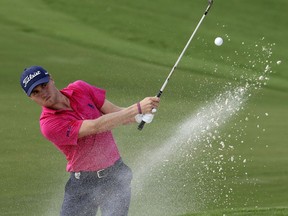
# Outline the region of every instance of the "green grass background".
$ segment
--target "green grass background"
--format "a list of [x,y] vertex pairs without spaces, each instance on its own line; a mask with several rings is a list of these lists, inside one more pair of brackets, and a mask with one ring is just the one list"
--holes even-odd
[[[107,98],[119,106],[127,106],[149,95],[155,95],[161,86],[207,6],[207,1],[171,0],[139,1],[117,0],[81,0],[1,0],[0,5],[0,96],[1,124],[0,131],[1,143],[0,158],[1,162],[0,195],[0,215],[47,216],[58,215],[63,197],[63,191],[68,175],[65,171],[66,162],[63,156],[47,141],[40,135],[38,119],[41,109],[26,97],[19,86],[19,77],[24,68],[33,65],[43,65],[52,75],[59,89],[75,80],[81,79],[107,90]],[[240,160],[236,163],[223,163],[225,172],[220,175],[211,162],[211,171],[205,171],[202,162],[214,160],[218,152],[217,148],[211,150],[210,154],[196,151],[197,157],[190,159],[180,154],[175,160],[171,160],[168,167],[159,168],[157,172],[148,172],[143,181],[146,185],[141,191],[133,194],[130,215],[288,215],[288,149],[287,145],[288,99],[287,51],[288,23],[287,15],[288,2],[284,0],[235,0],[225,1],[215,0],[213,7],[205,19],[161,98],[161,106],[153,123],[140,132],[136,129],[136,125],[126,126],[115,130],[114,133],[124,160],[135,170],[140,157],[151,152],[164,143],[165,138],[171,136],[180,123],[208,101],[223,91],[223,87],[230,83],[236,85],[243,82],[243,75],[248,76],[256,75],[266,67],[264,63],[258,64],[256,68],[245,68],[248,52],[253,54],[247,58],[254,60],[257,54],[255,45],[273,47],[273,53],[270,59],[273,72],[269,76],[269,83],[253,93],[243,110],[221,129],[221,135],[232,134],[230,144],[234,146],[233,152],[227,151],[223,153],[226,159],[234,155]],[[213,42],[216,36],[224,37],[224,44],[220,47],[216,47]],[[240,121],[249,114],[249,121]],[[133,189],[140,186],[133,181]],[[243,54],[235,57],[235,51]],[[279,66],[275,63],[279,60],[283,61]],[[247,164],[240,163],[245,157]],[[230,188],[234,190],[226,196]]]

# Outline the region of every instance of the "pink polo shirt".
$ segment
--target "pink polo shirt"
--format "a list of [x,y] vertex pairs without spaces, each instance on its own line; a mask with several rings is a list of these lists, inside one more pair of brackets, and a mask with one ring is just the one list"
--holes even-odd
[[78,133],[82,123],[86,119],[94,119],[99,118],[102,114],[100,110],[104,103],[105,99],[105,90],[92,86],[83,81],[77,81],[70,84],[60,92],[69,98],[71,107],[74,110],[53,110],[42,106],[42,112],[40,118],[40,126],[42,134],[50,141],[65,155],[68,162],[66,170],[69,172],[88,171],[95,171],[106,168],[114,164],[120,157],[120,155],[111,131],[101,133],[84,137],[78,139]]

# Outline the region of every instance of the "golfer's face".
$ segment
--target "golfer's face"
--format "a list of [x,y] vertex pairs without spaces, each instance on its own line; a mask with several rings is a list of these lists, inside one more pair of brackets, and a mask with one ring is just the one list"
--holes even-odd
[[30,98],[38,104],[42,106],[49,107],[53,105],[55,101],[56,95],[56,88],[54,84],[54,81],[50,79],[48,83],[44,83],[37,86],[33,89],[31,93]]

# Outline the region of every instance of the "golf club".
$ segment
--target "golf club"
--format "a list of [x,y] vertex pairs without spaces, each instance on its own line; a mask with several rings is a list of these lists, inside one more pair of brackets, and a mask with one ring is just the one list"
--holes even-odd
[[[195,29],[190,37],[183,50],[178,58],[176,62],[172,68],[169,74],[161,88],[157,95],[157,97],[159,97],[160,98],[165,88],[168,83],[168,82],[177,66],[185,52],[194,36],[198,29],[205,17],[208,13],[213,3],[213,0],[208,0],[208,6],[205,11],[203,15]],[[145,115],[144,115],[141,122],[138,126],[138,129],[141,130],[142,130],[146,122],[145,121]],[[154,111],[155,113],[155,110]]]

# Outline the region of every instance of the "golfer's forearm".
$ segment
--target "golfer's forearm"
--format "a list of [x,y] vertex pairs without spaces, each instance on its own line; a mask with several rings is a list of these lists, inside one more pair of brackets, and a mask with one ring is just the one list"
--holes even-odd
[[138,113],[137,105],[135,104],[127,108],[121,110],[117,112],[110,113],[102,116],[96,119],[90,120],[84,120],[80,128],[78,138],[107,131],[115,128],[118,126],[132,122],[132,118],[134,120],[135,115],[139,114]]

